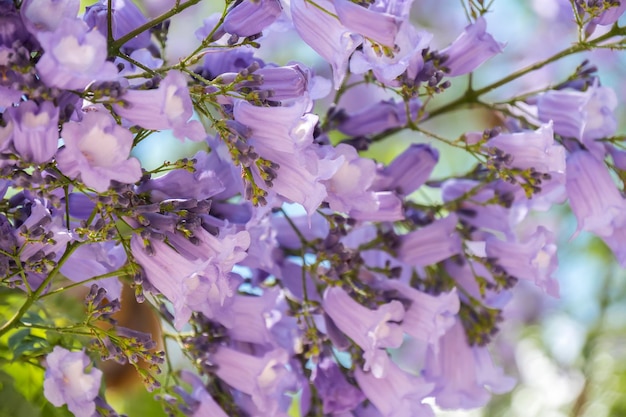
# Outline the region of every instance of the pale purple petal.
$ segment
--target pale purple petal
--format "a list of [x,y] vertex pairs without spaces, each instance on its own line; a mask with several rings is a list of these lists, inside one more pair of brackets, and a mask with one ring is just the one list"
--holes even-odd
[[89,373],[85,373],[85,368],[90,365],[90,361],[84,352],[72,352],[56,345],[53,351],[45,357],[47,366],[44,382],[44,396],[54,405],[58,407],[66,403],[69,410],[77,417],[92,417],[96,411],[95,400],[99,390],[103,371],[93,367]]
[[401,236],[398,251],[398,259],[409,265],[422,267],[434,264],[461,252],[462,249],[460,237],[456,231],[456,226],[458,222],[458,218],[455,214],[451,214],[445,218],[437,220],[433,223]]
[[83,119],[79,122],[70,121],[64,124],[62,134],[65,145],[59,152],[57,156],[57,162],[60,170],[70,178],[80,177],[85,184],[99,192],[107,191],[112,180],[124,183],[135,183],[141,178],[142,174],[140,163],[136,158],[128,158],[133,144],[133,136],[131,132],[118,125],[109,113],[92,111],[85,113]]
[[90,30],[82,20],[76,19],[65,19],[54,32],[42,32],[38,34],[38,39],[44,49],[44,53],[36,66],[42,81],[48,85],[64,89],[81,90],[94,81],[102,81],[113,80],[117,78],[118,72],[114,64],[106,60],[108,54],[106,38],[99,31]]
[[338,19],[319,9],[318,6],[330,13],[337,14],[334,5],[326,0],[318,0],[314,6],[304,0],[292,0],[291,5],[292,20],[296,30],[302,39],[323,58],[331,65],[333,72],[334,86],[336,90],[340,87],[347,70],[349,57],[362,42],[362,37],[349,30],[340,23]]
[[454,77],[472,72],[484,62],[502,51],[504,44],[497,42],[490,34],[486,32],[486,22],[483,17],[479,17],[475,22],[467,26],[459,37],[449,46],[441,51],[441,55],[447,55],[448,57],[444,64],[449,70],[448,75]]

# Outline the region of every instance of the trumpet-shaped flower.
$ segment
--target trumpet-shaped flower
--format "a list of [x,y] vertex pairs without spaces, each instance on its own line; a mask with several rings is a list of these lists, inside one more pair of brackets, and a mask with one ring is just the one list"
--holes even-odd
[[[12,141],[16,150],[25,161],[37,163],[44,163],[50,161],[57,151],[59,138],[58,129],[59,109],[51,102],[45,101],[40,104],[38,104],[33,101],[27,101],[22,103],[17,107],[9,108],[6,112],[7,119],[12,123],[13,128],[12,137]],[[5,143],[9,141],[10,139],[6,139]]]
[[272,24],[280,15],[282,11],[278,0],[260,0],[256,1],[244,0],[237,3],[229,11],[224,19],[223,28],[227,33],[245,37],[261,33],[263,29]]
[[40,77],[46,85],[64,89],[81,90],[94,81],[103,81],[114,80],[117,76],[118,72],[114,64],[107,61],[107,40],[98,30],[90,30],[84,21],[77,19],[66,19],[52,32],[42,32],[38,34],[38,39],[44,49],[44,53],[36,65]]
[[363,356],[365,361],[364,370],[369,371],[378,378],[382,377],[386,372],[387,354],[384,348],[393,347],[398,347],[402,344],[403,333],[399,324],[405,313],[401,303],[396,301],[381,305],[375,310],[371,310],[354,301],[344,290],[338,287],[332,287],[327,289],[324,295],[323,306],[325,311],[337,327],[363,349]]
[[590,152],[580,150],[571,154],[567,160],[566,183],[566,190],[572,210],[578,221],[578,231],[583,230],[589,231],[601,237],[611,236],[616,229],[626,225],[626,204],[624,199],[620,194],[604,163],[595,158]]
[[207,136],[201,123],[196,120],[188,120],[192,117],[193,109],[186,79],[182,73],[175,71],[170,71],[166,77],[162,80],[157,89],[147,90],[127,90],[120,98],[124,105],[113,105],[116,113],[133,123],[147,129],[160,130],[172,129],[174,136],[181,140],[188,138],[193,141],[201,141]]
[[458,219],[456,215],[450,214],[448,217],[437,220],[431,224],[404,235],[400,237],[400,246],[398,249],[398,259],[409,265],[422,267],[434,264],[461,252],[461,241],[456,229]]
[[349,57],[362,42],[363,38],[347,28],[331,14],[337,14],[334,4],[327,0],[318,0],[314,5],[302,0],[292,0],[291,5],[292,20],[296,30],[302,39],[326,61],[331,64],[335,89],[339,89],[348,68]]
[[461,408],[465,409],[479,407],[485,405],[491,397],[490,393],[503,393],[509,391],[514,385],[514,379],[503,374],[502,370],[494,365],[487,348],[468,345],[462,324],[458,320],[455,324],[439,341],[438,349],[429,346],[423,373],[426,381],[435,383],[435,387],[432,393],[438,406],[447,409],[454,409]]
[[99,390],[103,371],[93,367],[89,372],[84,372],[91,362],[84,352],[72,352],[56,345],[51,353],[47,355],[46,360],[47,365],[44,382],[44,395],[52,404],[58,407],[66,403],[69,410],[77,417],[91,417],[96,413],[95,399]]
[[467,26],[458,38],[453,41],[451,45],[441,51],[441,55],[447,55],[448,59],[446,60],[444,65],[449,69],[448,75],[453,77],[469,73],[473,71],[484,62],[502,51],[504,44],[497,42],[490,34],[486,32],[486,22],[483,17],[479,17],[475,22]]
[[122,183],[133,183],[138,181],[142,174],[140,163],[136,158],[129,158],[133,142],[133,136],[131,132],[117,124],[113,118],[107,113],[101,112],[87,112],[80,122],[68,122],[63,125],[62,135],[65,145],[58,153],[57,162],[61,171],[70,178],[80,177],[85,184],[99,192],[107,191],[112,179]]
[[380,377],[371,372],[365,372],[358,368],[355,371],[355,377],[359,386],[367,398],[380,412],[382,417],[433,417],[434,413],[429,405],[421,403],[433,390],[434,384],[427,382],[421,377],[409,374],[401,369],[385,355],[383,359],[384,366],[387,371],[385,376]]
[[261,357],[246,354],[225,346],[219,348],[210,355],[210,361],[217,366],[215,374],[232,387],[246,394],[250,395],[255,406],[262,415],[270,417],[279,416],[287,416],[286,411],[291,403],[290,391],[294,390],[296,382],[295,374],[289,372],[288,365],[289,356],[286,350],[280,349],[270,350]]

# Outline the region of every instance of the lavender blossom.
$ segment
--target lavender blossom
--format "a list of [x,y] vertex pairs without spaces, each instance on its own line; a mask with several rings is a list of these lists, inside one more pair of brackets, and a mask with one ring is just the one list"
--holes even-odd
[[351,136],[374,135],[385,131],[391,129],[405,126],[409,120],[414,121],[418,116],[418,112],[422,105],[420,99],[412,99],[407,103],[403,102],[383,101],[367,107],[356,113],[340,116],[340,121],[336,128],[341,132]]
[[421,402],[433,391],[434,384],[426,382],[423,378],[408,373],[402,370],[385,355],[383,361],[383,365],[387,371],[383,377],[376,376],[373,372],[364,372],[358,367],[355,371],[355,377],[359,386],[367,398],[380,412],[382,417],[410,417],[414,416],[435,417],[431,407]]
[[[111,4],[112,30],[114,39],[118,39],[126,35],[144,24],[149,22],[137,6],[130,0],[114,0]],[[100,0],[99,2],[86,8],[84,19],[90,28],[98,30],[106,38],[108,30],[108,0]],[[124,48],[137,49],[149,47],[151,43],[150,32],[145,30],[124,44]]]
[[613,234],[616,228],[620,228],[626,225],[626,204],[604,163],[594,157],[590,152],[579,150],[570,155],[567,160],[566,189],[571,208],[578,221],[577,233],[581,230],[589,231],[601,237],[607,237]]
[[360,157],[354,147],[344,144],[340,144],[334,149],[336,153],[334,158],[340,165],[332,177],[322,182],[326,186],[327,195],[326,200],[329,204],[331,209],[335,211],[349,213],[354,209],[365,212],[369,211],[373,211],[377,208],[373,193],[374,192],[368,191],[374,180],[376,173],[376,166],[373,160]]
[[352,410],[365,399],[364,394],[357,388],[348,382],[336,363],[328,357],[324,357],[313,370],[312,381],[323,403],[323,411],[325,415],[330,415],[336,413],[346,412]]
[[[117,245],[113,242],[109,241],[80,245],[63,264],[60,270],[63,275],[74,282],[81,282],[97,276],[106,274],[120,269],[125,263],[127,258],[124,249],[121,245]],[[115,299],[121,299],[122,285],[117,277],[108,277],[97,281],[98,285],[107,291],[107,298],[111,301]],[[91,286],[93,282],[88,282],[83,285]]]
[[370,40],[385,46],[393,47],[397,32],[402,20],[395,16],[380,10],[369,9],[348,0],[336,0],[334,3],[340,22],[350,30],[361,35]]
[[80,0],[24,0],[21,5],[20,9],[20,13],[25,26],[32,34],[36,35],[40,32],[54,32],[61,25],[65,18],[72,19],[76,18],[80,7]]
[[227,300],[231,302],[236,288],[235,277],[231,272],[234,265],[245,258],[245,251],[250,244],[249,234],[243,231],[231,234],[226,233],[218,237],[213,236],[200,227],[195,231],[196,245],[180,234],[167,234],[168,242],[153,238],[150,244],[151,252],[147,252],[138,235],[131,237],[131,249],[136,260],[144,269],[149,282],[173,304],[175,312],[174,326],[180,330],[191,316],[192,311],[198,311],[213,319],[221,310]]
[[92,363],[84,352],[72,352],[56,345],[53,351],[45,357],[47,363],[44,382],[44,395],[51,403],[57,407],[67,404],[69,410],[77,417],[92,417],[96,411],[95,400],[99,390],[102,376],[102,372],[98,368],[93,368],[86,374],[85,369]]
[[563,174],[565,171],[565,148],[555,142],[552,127],[552,122],[541,126],[537,131],[524,131],[506,134],[502,133],[487,141],[486,146],[496,148],[511,156],[511,161],[506,165],[522,169],[528,169],[532,168],[541,173],[552,173]]
[[467,26],[461,35],[446,48],[439,52],[448,57],[444,65],[449,69],[448,75],[453,77],[463,75],[472,72],[484,62],[502,51],[505,45],[496,41],[490,34],[486,32],[486,22],[483,17],[479,17],[475,22]]
[[439,152],[434,148],[428,145],[420,144],[412,144],[402,153],[395,158],[392,162],[385,166],[380,170],[372,188],[376,190],[393,190],[403,195],[407,196],[419,188],[427,181],[439,159]]
[[5,113],[8,120],[12,122],[13,129],[12,142],[16,150],[25,161],[41,164],[50,161],[57,151],[59,138],[58,129],[59,109],[51,102],[45,101],[38,105],[33,101],[22,102],[18,107],[9,108]]
[[147,90],[138,90],[128,89],[120,98],[124,105],[113,105],[115,112],[126,119],[146,129],[161,130],[172,129],[174,136],[183,141],[185,137],[193,141],[201,141],[207,136],[201,123],[196,120],[188,120],[192,117],[193,109],[186,79],[182,73],[175,71],[170,71],[166,77],[162,80],[157,89]]
[[445,334],[450,327],[454,324],[456,315],[459,311],[460,305],[459,297],[455,289],[447,293],[442,293],[436,296],[431,295],[418,290],[402,282],[395,280],[388,280],[383,282],[383,287],[397,291],[398,297],[410,301],[410,305],[406,309],[404,317],[401,325],[405,333],[425,342],[435,345],[439,338]]
[[61,226],[61,219],[53,214],[46,205],[50,202],[44,200],[36,199],[27,204],[29,215],[20,227],[20,232],[17,237],[18,245],[21,247],[19,251],[20,259],[24,262],[36,262],[44,259],[43,258],[55,260],[60,258],[68,242],[75,238],[67,229]]
[[246,394],[250,395],[255,406],[262,415],[270,417],[279,416],[286,416],[286,412],[291,403],[290,391],[295,387],[295,375],[288,370],[288,353],[281,349],[270,350],[261,357],[254,356],[240,352],[231,348],[223,346],[211,354],[210,359],[211,363],[217,366],[215,374],[221,379],[232,387]]
[[62,135],[65,145],[58,153],[57,162],[60,170],[70,178],[80,177],[86,186],[90,187],[99,192],[106,191],[113,180],[123,183],[135,183],[141,178],[142,173],[140,164],[138,160],[129,156],[133,143],[133,136],[130,131],[119,126],[108,113],[93,111],[84,114],[83,119],[79,122],[68,122],[63,125]]
[[259,88],[270,93],[269,100],[274,101],[281,101],[301,98],[308,89],[309,79],[311,75],[309,70],[301,65],[297,64],[287,65],[289,66],[274,67],[266,66],[254,72],[262,77],[262,81]]
[[291,4],[291,13],[294,26],[301,38],[325,60],[331,64],[335,89],[339,89],[348,67],[348,61],[350,56],[363,40],[361,36],[351,31],[341,24],[336,18],[329,14],[337,14],[334,4],[326,0],[317,0],[315,6],[303,0],[293,0]]
[[384,348],[399,347],[402,342],[403,333],[401,327],[393,322],[400,322],[404,316],[404,309],[401,303],[395,300],[379,306],[376,310],[371,310],[354,301],[344,290],[338,287],[329,287],[324,294],[323,306],[325,311],[331,318],[336,326],[359,346],[363,351],[363,357],[365,361],[364,370],[369,371],[378,379],[386,374],[387,354]]
[[558,264],[556,253],[557,248],[554,242],[554,235],[544,227],[538,227],[536,231],[523,242],[503,241],[491,236],[486,239],[486,253],[489,258],[494,258],[499,266],[503,267],[507,273],[517,278],[534,281],[536,285],[553,297],[558,297],[559,291],[558,281],[552,276],[556,269]]
[[604,153],[603,145],[594,141],[614,134],[617,127],[617,123],[614,112],[618,102],[615,92],[611,88],[594,85],[585,91],[568,90],[548,91],[537,98],[538,118],[545,123],[552,121],[555,133],[567,138],[575,138],[582,142],[597,157],[602,157]]
[[[472,199],[461,202],[457,214],[461,220],[475,227],[488,229],[502,232],[507,236],[513,236],[512,226],[518,223],[523,217],[524,213],[519,211],[514,208],[508,208],[509,198],[508,194],[502,194],[495,184],[489,186],[481,186],[478,181],[459,179],[452,179],[445,182],[442,188],[442,195],[444,202],[452,201],[461,198],[465,193],[472,192]],[[481,187],[477,192],[473,189],[476,187]]]
[[[326,189],[320,182],[322,175],[330,176],[331,174],[321,172],[320,159],[315,153],[312,146],[313,138],[313,130],[319,117],[307,112],[311,101],[305,98],[280,107],[258,107],[240,99],[235,102],[233,112],[235,120],[246,126],[251,130],[250,137],[247,142],[259,156],[278,165],[278,171],[274,178],[270,180],[271,190],[290,202],[302,204],[310,215],[326,197]],[[266,180],[261,177],[259,172],[255,170],[257,184],[263,184]]]
[[232,340],[270,346],[273,345],[273,338],[269,331],[269,323],[271,320],[273,310],[275,309],[279,292],[277,289],[266,289],[261,296],[254,296],[234,295],[230,304],[216,319],[228,329],[228,333]]
[[217,170],[219,164],[214,153],[207,154],[205,151],[200,151],[191,158],[195,161],[194,168],[194,173],[184,169],[179,169],[167,172],[166,174],[156,178],[153,178],[143,184],[138,188],[139,192],[150,192],[154,200],[179,199],[188,199],[205,200],[214,196],[226,190],[221,179],[225,170]]
[[193,399],[199,402],[197,409],[193,412],[192,417],[203,417],[207,416],[216,417],[229,417],[220,407],[207,391],[201,379],[197,376],[186,370],[181,370],[181,379],[192,386],[192,391],[191,395]]
[[78,19],[66,19],[52,32],[42,32],[38,34],[38,39],[44,49],[44,53],[36,66],[42,80],[46,85],[71,90],[81,90],[94,81],[107,81],[116,79],[118,71],[113,63],[107,61],[107,40],[99,31],[90,30],[84,22]]
[[[350,72],[357,74],[363,74],[371,69],[378,81],[388,85],[397,86],[402,84],[396,79],[406,71],[407,78],[413,80],[422,69],[424,64],[422,52],[429,45],[433,35],[425,31],[416,29],[408,22],[404,22],[400,27],[395,39],[393,55],[382,54],[369,42],[364,43],[362,49],[354,52],[350,61]],[[386,4],[393,4],[393,1]]]
[[223,29],[228,33],[237,35],[243,37],[259,34],[268,26],[272,24],[280,15],[282,11],[278,0],[260,0],[256,1],[246,0],[234,3],[234,5],[228,12],[223,24]]
[[431,224],[411,232],[400,237],[400,245],[398,249],[398,259],[409,265],[422,267],[434,264],[461,252],[462,248],[460,238],[456,230],[458,219],[455,214],[450,214],[448,217],[437,220]]
[[513,388],[515,382],[511,377],[505,376],[500,368],[496,368],[486,347],[468,347],[463,327],[458,319],[456,323],[439,341],[438,350],[429,347],[423,373],[426,381],[435,383],[435,387],[433,392],[437,405],[446,409],[466,409],[478,407],[485,405],[491,397],[490,392],[497,393],[504,393]]

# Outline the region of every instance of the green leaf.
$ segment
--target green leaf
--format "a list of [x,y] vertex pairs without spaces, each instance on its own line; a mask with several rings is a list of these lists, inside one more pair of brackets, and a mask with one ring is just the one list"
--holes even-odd
[[0,371],[0,417],[38,417],[42,415],[36,406],[28,401],[24,397],[15,387],[15,382],[11,376],[4,372]]

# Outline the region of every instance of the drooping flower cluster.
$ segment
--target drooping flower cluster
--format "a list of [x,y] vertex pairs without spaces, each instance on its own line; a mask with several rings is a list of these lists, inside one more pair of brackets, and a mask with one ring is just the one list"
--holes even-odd
[[[409,20],[411,1],[245,0],[230,3],[222,15],[209,16],[196,33],[201,43],[191,55],[170,63],[166,53],[167,19],[200,1],[176,2],[171,13],[150,20],[130,0],[100,1],[78,17],[78,0],[27,1],[0,3],[0,264],[2,285],[27,294],[26,304],[0,328],[0,335],[34,326],[74,337],[96,359],[131,364],[172,414],[288,416],[296,406],[300,415],[369,416],[432,416],[429,397],[441,408],[474,408],[488,403],[492,393],[508,392],[515,383],[495,363],[486,345],[496,336],[503,311],[519,280],[528,281],[555,298],[559,293],[555,233],[543,225],[528,227],[530,212],[568,201],[580,227],[602,238],[626,267],[626,206],[609,169],[623,176],[626,163],[614,141],[616,96],[583,65],[564,84],[489,107],[508,116],[501,125],[448,142],[435,133],[431,137],[468,151],[478,163],[465,174],[439,179],[432,175],[443,153],[431,143],[412,143],[385,165],[362,154],[369,146],[405,129],[429,134],[422,124],[465,104],[482,104],[482,95],[501,85],[500,81],[478,91],[471,86],[460,100],[435,108],[430,101],[462,76],[471,73],[506,47],[487,32],[486,10],[474,10],[472,20],[448,47],[435,51],[432,35]],[[42,345],[31,357],[46,357],[45,396],[55,407],[65,404],[77,417],[112,412],[99,394],[101,373],[73,343],[59,337],[58,346]],[[171,336],[193,361],[194,370],[168,369],[154,335],[122,325],[119,314],[132,296],[135,302],[149,304],[174,331]],[[264,32],[290,30],[331,65],[330,80],[300,62],[279,65],[264,61],[253,47],[265,47]],[[147,171],[132,152],[154,132],[167,130],[180,141],[191,140],[202,148],[194,155]],[[69,325],[66,317],[43,324],[22,320],[29,309],[44,308],[45,301],[81,283],[89,287],[85,318]],[[611,3],[600,8],[576,1],[578,16],[592,13],[587,27],[614,23],[625,7]],[[392,96],[350,103],[361,85]],[[425,205],[416,193],[436,193],[441,201]],[[399,352],[413,357],[412,363],[401,363]],[[333,102],[326,112],[316,111],[325,101]],[[523,102],[526,112],[519,116],[515,105]],[[159,380],[160,372],[181,376]]]

